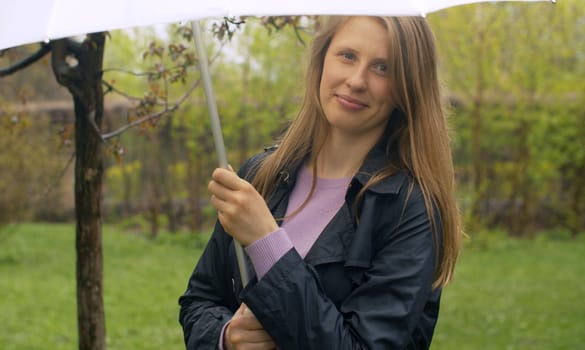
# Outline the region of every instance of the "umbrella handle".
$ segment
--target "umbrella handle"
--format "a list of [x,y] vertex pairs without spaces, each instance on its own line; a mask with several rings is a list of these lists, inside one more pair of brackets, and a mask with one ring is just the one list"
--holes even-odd
[[[198,60],[201,77],[206,97],[207,106],[210,116],[210,122],[220,167],[227,169],[228,165],[224,142],[221,130],[221,127],[213,90],[205,49],[202,40],[200,26],[198,21],[192,21],[191,23],[195,45],[198,53]],[[243,248],[240,243],[234,240],[235,252],[242,283],[244,288],[249,281]]]

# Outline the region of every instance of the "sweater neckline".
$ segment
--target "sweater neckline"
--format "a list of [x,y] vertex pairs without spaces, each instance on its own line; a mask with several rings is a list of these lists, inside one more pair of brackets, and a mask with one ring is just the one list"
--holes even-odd
[[[328,178],[316,177],[315,189],[331,189],[347,187],[352,177],[332,178]],[[306,166],[302,166],[299,173],[297,181],[310,185],[311,185],[313,176],[311,172]]]

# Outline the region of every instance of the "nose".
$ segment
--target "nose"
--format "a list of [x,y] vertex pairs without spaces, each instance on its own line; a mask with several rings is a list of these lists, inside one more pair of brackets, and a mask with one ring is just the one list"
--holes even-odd
[[367,86],[367,67],[363,67],[360,65],[354,67],[347,78],[346,83],[352,90],[364,90]]

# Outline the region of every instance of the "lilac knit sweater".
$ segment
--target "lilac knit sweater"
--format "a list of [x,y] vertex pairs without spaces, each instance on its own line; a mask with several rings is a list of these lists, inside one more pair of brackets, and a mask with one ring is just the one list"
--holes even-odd
[[[300,256],[304,258],[325,227],[343,204],[347,188],[350,178],[330,179],[317,178],[316,186],[313,195],[302,210],[284,221],[281,227],[272,233],[246,247],[245,249],[251,260],[258,279],[262,278],[267,272],[287,251],[294,247]],[[285,217],[287,217],[301,206],[307,197],[311,187],[312,175],[306,168],[302,166],[295,187],[291,193]]]

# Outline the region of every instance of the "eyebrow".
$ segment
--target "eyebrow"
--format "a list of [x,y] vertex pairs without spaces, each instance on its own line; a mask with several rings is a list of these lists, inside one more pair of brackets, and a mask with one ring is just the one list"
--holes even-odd
[[[338,52],[349,51],[353,53],[359,53],[359,50],[355,49],[350,46],[343,44],[345,45],[331,46],[329,47],[334,50],[332,51]],[[377,62],[387,63],[389,62],[389,58],[386,54],[384,57],[376,57],[371,60],[373,62],[379,63]]]
[[389,63],[389,59],[387,58],[376,58],[372,60],[372,63],[382,63],[387,64]]

